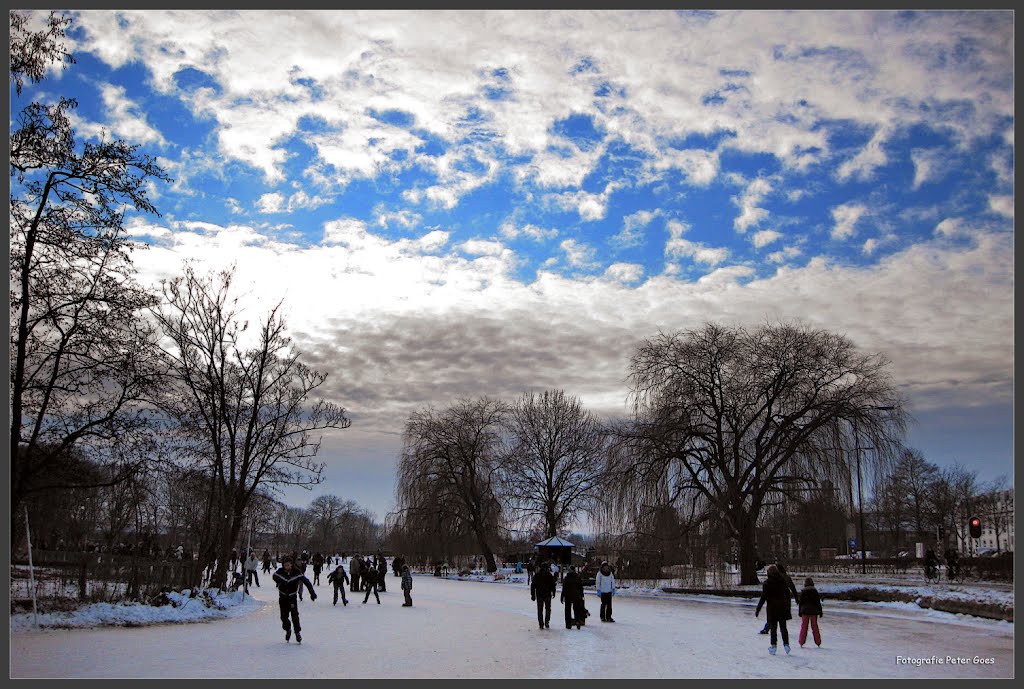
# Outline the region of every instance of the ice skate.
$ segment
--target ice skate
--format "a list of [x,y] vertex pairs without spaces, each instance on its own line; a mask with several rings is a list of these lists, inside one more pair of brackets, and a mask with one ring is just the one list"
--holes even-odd
[[784,644],[784,649],[787,655],[790,654],[791,650],[790,646],[787,643],[785,646]]
[[774,656],[775,654],[776,656],[777,647],[773,645],[769,647],[769,654]]

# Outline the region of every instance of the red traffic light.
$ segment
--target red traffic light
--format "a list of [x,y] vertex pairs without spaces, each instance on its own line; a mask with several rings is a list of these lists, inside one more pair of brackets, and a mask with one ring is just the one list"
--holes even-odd
[[973,538],[980,538],[981,534],[981,519],[977,517],[972,517],[969,521],[969,526],[970,536]]

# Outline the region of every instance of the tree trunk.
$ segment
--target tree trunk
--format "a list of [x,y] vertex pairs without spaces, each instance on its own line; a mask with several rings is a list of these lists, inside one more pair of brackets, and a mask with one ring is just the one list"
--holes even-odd
[[756,535],[756,521],[752,516],[744,515],[738,518],[738,529],[740,572],[740,585],[760,584],[757,574],[756,562],[757,558]]

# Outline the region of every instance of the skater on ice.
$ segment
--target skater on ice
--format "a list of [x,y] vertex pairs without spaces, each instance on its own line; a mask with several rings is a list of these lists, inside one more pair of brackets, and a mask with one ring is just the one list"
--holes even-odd
[[807,577],[799,599],[799,612],[802,621],[799,636],[799,645],[803,647],[807,637],[808,625],[813,633],[813,638],[817,646],[821,647],[821,638],[817,619],[823,615],[820,596],[814,585],[812,578]]
[[556,588],[554,578],[546,562],[540,564],[538,573],[533,577],[531,585],[531,600],[536,601],[538,621],[540,629],[549,628],[551,613],[551,602],[555,594]]
[[336,606],[340,592],[344,607],[348,602],[345,593],[345,584],[350,581],[348,576],[339,560],[337,567],[328,575],[327,580],[329,584],[333,584],[334,592],[333,604]]
[[412,590],[412,578],[410,569],[408,565],[404,564],[403,563],[401,573],[401,587],[404,594],[405,602],[403,603],[403,607],[412,607],[411,588]]
[[273,578],[279,590],[279,604],[282,626],[285,631],[285,639],[289,642],[294,627],[296,642],[301,643],[301,630],[298,606],[298,593],[301,586],[305,586],[310,592],[311,601],[316,601],[317,595],[310,581],[304,575],[294,568],[291,559],[285,559],[280,569],[274,574]]
[[601,565],[595,579],[595,584],[596,590],[600,597],[601,602],[600,611],[600,617],[602,622],[614,622],[612,615],[612,599],[615,593],[615,578],[610,565],[606,560]]
[[770,630],[770,642],[769,653],[775,656],[777,648],[777,626],[781,633],[784,648],[787,654],[791,652],[786,621],[791,619],[790,601],[791,593],[786,581],[780,573],[777,566],[773,564],[768,567],[767,576],[763,584],[763,592],[756,609],[754,616],[758,616],[763,606],[767,605],[767,619]]

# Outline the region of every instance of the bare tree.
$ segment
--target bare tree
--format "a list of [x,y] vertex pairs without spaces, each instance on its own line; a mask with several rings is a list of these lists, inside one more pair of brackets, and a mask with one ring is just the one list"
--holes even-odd
[[1009,503],[1012,499],[1012,492],[1007,493],[1007,475],[1001,475],[986,485],[983,494],[978,502],[979,511],[984,524],[993,531],[996,551],[1002,552],[1001,537],[1006,534],[1013,520],[1013,509]]
[[192,440],[192,458],[209,469],[220,508],[211,518],[221,523],[218,564],[213,581],[223,583],[226,577],[227,554],[237,540],[243,514],[258,487],[272,485],[313,485],[320,481],[324,465],[315,461],[322,430],[348,428],[350,422],[341,406],[322,400],[310,405],[310,398],[327,377],[301,363],[285,332],[285,324],[278,307],[273,308],[246,345],[243,340],[248,324],[240,321],[237,299],[231,297],[231,271],[200,277],[187,265],[183,276],[164,283],[165,306],[155,313],[170,344],[167,350],[176,384],[163,398],[163,407],[179,425],[183,436]]
[[603,473],[606,437],[596,418],[584,408],[578,398],[565,395],[561,389],[539,393],[526,393],[514,403],[507,418],[510,448],[504,471],[504,493],[514,513],[532,523],[541,525],[547,537],[554,536],[583,513],[589,512],[599,495]]
[[909,526],[915,539],[925,538],[938,525],[929,501],[934,484],[939,475],[938,467],[927,461],[919,450],[912,448],[905,448],[900,454],[893,469],[894,477],[899,493],[903,498]]
[[658,336],[642,344],[632,359],[630,371],[635,422],[625,441],[635,445],[634,461],[620,471],[621,487],[637,501],[662,493],[668,505],[698,498],[707,502],[723,519],[739,545],[742,584],[756,583],[756,526],[764,508],[785,500],[790,494],[827,478],[837,483],[848,475],[848,463],[854,452],[842,451],[859,441],[848,433],[853,422],[884,456],[902,430],[901,402],[887,372],[888,362],[879,354],[861,354],[846,337],[803,326],[767,325],[751,331],[707,323],[702,329]]
[[[62,473],[59,468],[72,451],[94,462],[119,466],[115,472],[104,472],[106,486],[128,479],[146,458],[153,431],[147,403],[162,373],[151,325],[141,315],[154,298],[136,283],[129,253],[136,247],[123,233],[125,209],[157,214],[146,193],[151,182],[169,179],[155,160],[122,140],[77,143],[68,114],[78,104],[65,98],[51,106],[33,102],[23,108],[12,123],[10,163],[10,343],[10,439],[12,515],[31,493],[84,486],[80,481],[54,482],[47,478]],[[74,62],[64,47],[64,29],[71,20],[51,14],[45,31],[30,32],[27,17],[11,11],[11,79],[19,96],[25,80],[40,81],[50,64]]]
[[447,522],[452,533],[472,534],[491,572],[497,570],[492,544],[502,516],[498,485],[502,454],[502,424],[509,407],[503,402],[485,398],[474,400],[463,400],[442,411],[429,408],[413,413],[407,421],[399,470],[397,494],[400,513],[404,522]]
[[965,516],[968,510],[975,492],[976,480],[976,472],[968,470],[958,463],[951,466],[937,470],[928,492],[928,502],[933,515],[932,520],[943,527],[944,535],[942,542],[943,549],[947,548],[951,537],[961,543],[966,542],[969,516]]

